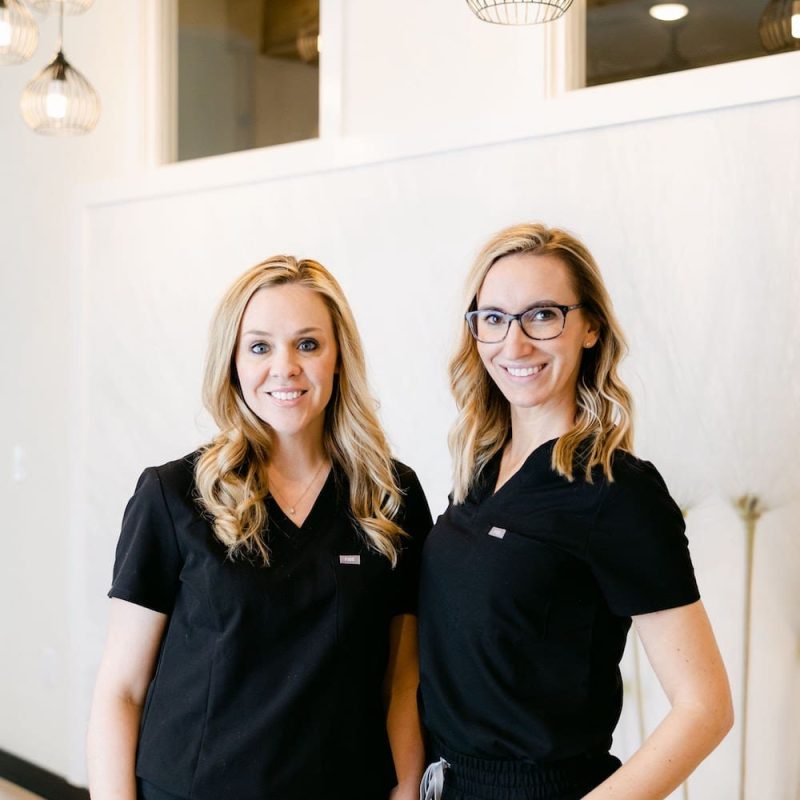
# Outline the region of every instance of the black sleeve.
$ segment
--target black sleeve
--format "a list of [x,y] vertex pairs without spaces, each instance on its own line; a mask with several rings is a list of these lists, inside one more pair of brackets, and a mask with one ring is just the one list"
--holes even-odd
[[620,616],[632,616],[689,604],[700,599],[685,533],[685,524],[680,509],[671,497],[661,476],[652,464],[636,459],[634,464],[625,466],[607,487],[607,493],[598,512],[594,527],[590,534],[588,555],[591,568],[612,612]]
[[135,491],[124,512],[121,533],[117,545],[112,584],[108,596],[125,600],[168,615],[173,607],[178,588],[182,560],[177,544],[173,522],[167,507],[157,469],[147,468],[141,476]]
[[432,520],[427,500],[417,477],[413,470],[400,465],[399,474],[401,488],[404,492],[403,511],[400,525],[408,535],[402,539],[398,562],[393,574],[396,589],[394,599],[392,614],[417,614],[419,579],[422,547],[426,537],[432,527]]

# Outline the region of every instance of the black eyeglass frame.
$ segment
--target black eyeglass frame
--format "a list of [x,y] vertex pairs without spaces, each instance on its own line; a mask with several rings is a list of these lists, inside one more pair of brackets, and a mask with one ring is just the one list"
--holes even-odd
[[[569,305],[562,305],[551,303],[536,304],[517,314],[511,314],[497,310],[489,309],[480,309],[469,311],[464,315],[470,332],[474,339],[482,343],[495,344],[502,342],[507,338],[511,323],[516,319],[523,334],[534,341],[548,341],[559,337],[564,331],[569,311],[585,307],[586,303],[580,303]],[[562,328],[555,336],[545,337],[538,337],[532,336],[527,332],[522,324],[522,317],[534,310],[543,308],[558,308],[562,313]],[[491,341],[486,341],[479,338],[472,322],[479,314],[488,312],[493,313],[503,318],[506,323],[506,329],[504,335],[499,339]]]

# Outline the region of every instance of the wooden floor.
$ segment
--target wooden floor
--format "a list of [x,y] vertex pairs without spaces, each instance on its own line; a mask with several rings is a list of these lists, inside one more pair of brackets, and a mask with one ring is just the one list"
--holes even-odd
[[40,795],[35,795],[8,782],[0,778],[0,800],[41,800]]

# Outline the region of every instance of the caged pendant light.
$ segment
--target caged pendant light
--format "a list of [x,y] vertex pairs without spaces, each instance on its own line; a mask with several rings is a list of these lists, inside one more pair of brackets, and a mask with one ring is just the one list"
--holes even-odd
[[43,15],[54,13],[58,13],[62,10],[68,15],[82,14],[92,6],[94,0],[28,0],[29,5],[37,12]]
[[312,24],[299,30],[296,39],[296,47],[302,61],[308,64],[318,63],[319,59],[319,28],[318,24]]
[[759,33],[762,44],[769,53],[775,53],[800,49],[800,0],[770,0],[763,12],[759,22]]
[[528,25],[554,21],[563,15],[570,6],[573,0],[467,0],[467,4],[480,20],[492,23],[510,25]]
[[69,64],[63,53],[63,21],[64,9],[61,5],[58,50],[55,58],[24,89],[21,100],[21,112],[25,121],[35,132],[47,135],[76,135],[90,132],[97,124],[100,112],[100,103],[96,92],[86,78]]
[[19,0],[0,0],[0,64],[17,64],[28,60],[34,53],[38,44],[38,27],[35,20],[23,2]]

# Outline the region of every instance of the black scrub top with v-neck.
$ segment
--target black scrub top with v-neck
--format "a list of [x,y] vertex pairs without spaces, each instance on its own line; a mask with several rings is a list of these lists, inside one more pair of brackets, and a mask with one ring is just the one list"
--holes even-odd
[[145,470],[125,511],[109,595],[167,614],[169,619],[142,718],[136,765],[137,776],[167,793],[192,800],[305,800],[315,797],[379,800],[387,797],[396,780],[386,732],[381,688],[387,662],[390,618],[399,614],[416,614],[418,567],[422,542],[432,523],[425,496],[412,469],[394,462],[405,497],[399,524],[408,533],[396,568],[384,557],[369,549],[349,514],[347,478],[333,468],[307,519],[298,529],[270,497],[267,539],[272,559],[269,567],[229,558],[197,503],[193,471],[196,455]]
[[536,449],[512,478],[494,494],[501,454],[492,458],[464,503],[450,506],[436,523],[423,549],[420,596],[421,700],[424,722],[434,744],[476,758],[545,762],[607,753],[621,709],[622,687],[618,668],[632,616],[688,604],[699,599],[681,513],[653,465],[620,451],[613,460],[613,483],[597,469],[590,484],[579,473],[571,483],[550,469],[554,440]]

